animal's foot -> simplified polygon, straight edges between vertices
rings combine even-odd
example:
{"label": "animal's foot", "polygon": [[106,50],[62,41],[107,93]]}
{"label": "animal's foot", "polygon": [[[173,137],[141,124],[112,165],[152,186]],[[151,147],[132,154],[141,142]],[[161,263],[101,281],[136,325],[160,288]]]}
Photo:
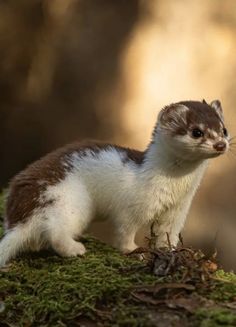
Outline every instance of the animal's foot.
{"label": "animal's foot", "polygon": [[84,245],[80,242],[75,241],[73,240],[68,241],[64,241],[56,242],[52,245],[54,250],[61,256],[64,257],[69,257],[82,256],[86,253],[86,249]]}
{"label": "animal's foot", "polygon": [[74,241],[76,242],[72,244],[74,245],[71,245],[68,252],[67,251],[67,256],[71,257],[76,256],[81,256],[85,254],[86,253],[86,249],[84,245],[80,242],[78,242]]}

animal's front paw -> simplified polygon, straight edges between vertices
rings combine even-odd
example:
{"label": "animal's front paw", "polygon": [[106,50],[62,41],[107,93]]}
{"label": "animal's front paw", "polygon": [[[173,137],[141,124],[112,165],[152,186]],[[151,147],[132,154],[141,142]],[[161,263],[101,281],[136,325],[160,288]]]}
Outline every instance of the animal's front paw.
{"label": "animal's front paw", "polygon": [[80,242],[75,241],[71,239],[72,240],[63,240],[60,242],[56,242],[52,243],[52,246],[53,248],[60,256],[65,257],[69,257],[82,256],[85,254],[86,250],[86,249],[82,243]]}
{"label": "animal's front paw", "polygon": [[84,245],[80,242],[75,242],[74,244],[73,242],[73,246],[72,244],[68,250],[67,255],[67,256],[71,257],[78,256],[82,256],[86,253],[86,249]]}

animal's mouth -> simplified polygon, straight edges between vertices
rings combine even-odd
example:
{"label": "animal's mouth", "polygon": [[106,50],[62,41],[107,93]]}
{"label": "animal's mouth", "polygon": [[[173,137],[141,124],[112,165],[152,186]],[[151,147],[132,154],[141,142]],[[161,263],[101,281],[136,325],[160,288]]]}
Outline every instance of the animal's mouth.
{"label": "animal's mouth", "polygon": [[215,157],[221,156],[222,155],[226,153],[227,151],[227,149],[223,151],[215,151],[211,153],[209,153],[209,156],[214,158]]}
{"label": "animal's mouth", "polygon": [[222,155],[226,152],[216,152],[214,156],[217,157]]}
{"label": "animal's mouth", "polygon": [[210,158],[213,157],[211,158],[217,157],[226,153],[229,149],[229,147],[227,143],[224,143],[224,145],[222,141],[222,144],[213,145],[203,146],[199,146],[199,150],[204,156],[204,154]]}

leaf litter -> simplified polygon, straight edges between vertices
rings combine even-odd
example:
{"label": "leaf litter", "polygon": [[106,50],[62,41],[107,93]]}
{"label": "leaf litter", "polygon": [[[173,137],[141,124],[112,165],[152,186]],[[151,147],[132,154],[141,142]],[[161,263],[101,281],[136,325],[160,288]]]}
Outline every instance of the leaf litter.
{"label": "leaf litter", "polygon": [[131,293],[134,300],[147,305],[154,306],[160,310],[171,310],[179,313],[182,309],[186,314],[193,315],[198,310],[202,308],[217,309],[221,309],[225,307],[232,309],[234,314],[235,324],[236,322],[236,313],[235,302],[227,303],[220,303],[213,300],[207,296],[217,288],[217,280],[215,274],[218,269],[217,256],[216,251],[212,256],[207,256],[200,250],[184,247],[183,242],[181,246],[177,248],[160,249],[144,248],[139,248],[133,251],[131,255],[138,255],[144,258],[150,272],[157,277],[157,282],[152,285],[141,285],[134,287]]}

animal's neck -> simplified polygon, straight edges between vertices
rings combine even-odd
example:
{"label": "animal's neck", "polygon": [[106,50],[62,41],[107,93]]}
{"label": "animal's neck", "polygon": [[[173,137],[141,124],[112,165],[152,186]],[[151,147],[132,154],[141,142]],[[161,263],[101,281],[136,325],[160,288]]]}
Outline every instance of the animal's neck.
{"label": "animal's neck", "polygon": [[150,143],[145,153],[145,158],[142,166],[142,170],[144,174],[148,174],[153,173],[153,175],[161,175],[175,178],[179,177],[183,177],[187,175],[191,174],[200,169],[207,166],[207,160],[201,160],[195,161],[187,160],[183,158],[177,156],[164,145],[158,137],[156,137],[155,140]]}

